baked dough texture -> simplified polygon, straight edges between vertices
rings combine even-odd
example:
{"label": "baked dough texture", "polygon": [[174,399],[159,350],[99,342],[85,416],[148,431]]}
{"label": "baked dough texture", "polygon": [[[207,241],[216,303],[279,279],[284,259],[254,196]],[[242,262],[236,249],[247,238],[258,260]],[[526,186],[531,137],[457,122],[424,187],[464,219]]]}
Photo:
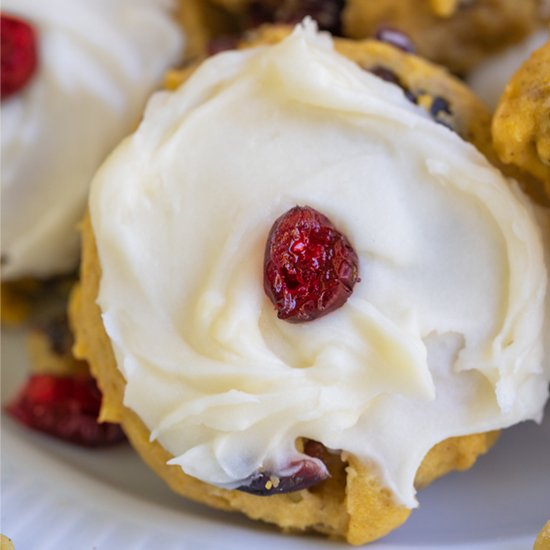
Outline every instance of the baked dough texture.
{"label": "baked dough texture", "polygon": [[499,102],[492,124],[492,134],[495,148],[502,162],[514,166],[538,179],[543,184],[547,194],[550,198],[550,41],[533,53],[533,54],[519,69],[508,84]]}
{"label": "baked dough texture", "polygon": [[[396,504],[390,491],[382,485],[374,464],[364,464],[352,455],[325,452],[323,459],[332,475],[329,479],[311,488],[292,493],[263,497],[209,485],[185,474],[179,466],[166,464],[173,457],[156,441],[150,441],[150,433],[138,416],[123,404],[125,381],[117,366],[110,340],[105,331],[97,301],[101,273],[101,268],[92,227],[88,216],[82,224],[83,251],[80,283],[73,293],[70,305],[70,317],[76,341],[73,351],[78,358],[88,361],[104,397],[100,420],[121,423],[131,442],[143,459],[175,491],[186,497],[222,510],[239,511],[254,519],[276,524],[286,532],[316,531],[326,535],[345,538],[349,543],[357,545],[378,539],[396,528],[406,520],[412,510]],[[444,96],[451,105],[457,132],[475,144],[490,157],[491,148],[488,127],[489,116],[482,104],[459,82],[442,69],[381,43],[369,41],[354,43],[342,40],[335,43],[338,50],[369,70],[379,65],[390,69],[407,88],[423,90],[428,111],[435,97]],[[419,489],[452,470],[466,470],[496,442],[498,431],[447,439],[437,444],[426,456],[416,475],[415,484]],[[267,28],[251,39],[251,43],[272,43],[287,35],[287,29]],[[192,69],[172,74],[168,78],[169,85],[175,87],[188,76]]]}

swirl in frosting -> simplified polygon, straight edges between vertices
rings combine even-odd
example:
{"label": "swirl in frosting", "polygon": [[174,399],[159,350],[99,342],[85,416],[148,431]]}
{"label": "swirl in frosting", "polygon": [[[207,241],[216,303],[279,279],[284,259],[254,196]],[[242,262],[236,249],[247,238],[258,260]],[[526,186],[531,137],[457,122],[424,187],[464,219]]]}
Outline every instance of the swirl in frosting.
{"label": "swirl in frosting", "polygon": [[[237,487],[258,470],[282,471],[301,457],[294,442],[302,436],[376,464],[386,485],[403,505],[415,507],[414,476],[427,450],[446,438],[501,428],[526,419],[541,419],[550,371],[542,365],[547,276],[540,233],[527,199],[473,147],[408,101],[399,88],[366,72],[333,51],[331,40],[305,25],[278,45],[222,54],[205,62],[184,86],[174,92],[154,95],[138,130],[117,149],[94,179],[90,204],[102,273],[98,303],[120,369],[126,380],[124,400],[186,473],[221,487]],[[263,252],[270,228],[276,218],[296,205],[308,205],[323,213],[347,236],[359,258],[360,281],[345,305],[322,318],[296,326],[279,319],[263,289]]]}
{"label": "swirl in frosting", "polygon": [[169,0],[5,0],[2,4],[3,12],[22,19],[35,27],[38,36],[39,64],[37,73],[25,89],[2,102],[1,179],[2,203],[2,279],[16,279],[26,276],[44,277],[68,271],[76,267],[78,256],[78,236],[76,227],[84,212],[90,182],[96,170],[112,148],[136,126],[148,96],[161,80],[165,70],[182,55],[183,37],[178,24],[173,17],[173,2]]}

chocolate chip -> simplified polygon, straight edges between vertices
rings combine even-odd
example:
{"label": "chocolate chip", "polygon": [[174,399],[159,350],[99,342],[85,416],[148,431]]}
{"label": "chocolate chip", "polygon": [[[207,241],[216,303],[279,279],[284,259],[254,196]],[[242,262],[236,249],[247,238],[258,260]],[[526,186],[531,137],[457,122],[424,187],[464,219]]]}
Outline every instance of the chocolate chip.
{"label": "chocolate chip", "polygon": [[394,71],[388,68],[383,66],[377,65],[368,70],[370,72],[388,82],[390,82],[399,86],[402,88],[404,87],[400,79]]}
{"label": "chocolate chip", "polygon": [[403,51],[410,53],[414,53],[416,49],[410,37],[405,33],[399,30],[390,27],[382,26],[377,29],[374,35],[376,39],[391,45]]}
{"label": "chocolate chip", "polygon": [[441,124],[454,131],[454,127],[452,118],[453,112],[449,101],[444,98],[439,96],[435,96],[432,101],[429,112],[433,119],[440,124]]}
{"label": "chocolate chip", "polygon": [[386,81],[396,85],[400,87],[403,91],[406,98],[413,103],[416,103],[417,99],[414,93],[409,90],[408,88],[394,71],[384,66],[380,65],[377,65],[367,70],[373,74]]}
{"label": "chocolate chip", "polygon": [[452,111],[449,102],[445,99],[439,96],[434,97],[434,98],[430,108],[430,114],[434,117],[436,117],[442,113],[452,114]]}

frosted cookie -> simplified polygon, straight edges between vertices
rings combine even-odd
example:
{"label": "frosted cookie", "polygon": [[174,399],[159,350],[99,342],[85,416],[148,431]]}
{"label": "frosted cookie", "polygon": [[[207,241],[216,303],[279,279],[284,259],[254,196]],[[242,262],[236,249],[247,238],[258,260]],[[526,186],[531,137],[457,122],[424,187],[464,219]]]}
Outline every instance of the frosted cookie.
{"label": "frosted cookie", "polygon": [[111,150],[138,122],[147,97],[159,84],[166,69],[182,58],[185,40],[176,13],[177,4],[169,0],[56,0],[7,0],[2,3],[2,134],[1,138],[2,246],[1,281],[16,280],[26,277],[43,278],[75,270],[78,260],[78,236],[76,225],[83,215],[90,181],[97,168]]}
{"label": "frosted cookie", "polygon": [[[399,84],[336,53],[331,39],[306,25],[276,45],[225,53],[205,61],[178,90],[154,95],[138,130],[115,151],[93,180],[89,219],[84,223],[81,285],[70,306],[78,356],[88,360],[104,394],[103,419],[120,422],[143,459],[179,493],[221,509],[236,510],[291,531],[314,530],[360,544],[380,537],[399,526],[417,504],[415,490],[450,470],[467,468],[495,442],[495,431],[523,420],[541,418],[550,372],[542,362],[547,277],[540,233],[527,199],[473,146],[436,119]],[[407,54],[386,45],[363,43],[362,56],[384,64]]]}
{"label": "frosted cookie", "polygon": [[550,41],[534,52],[513,77],[506,87],[497,107],[492,125],[492,134],[496,151],[503,162],[515,166],[537,178],[544,184],[548,197],[550,194]]}

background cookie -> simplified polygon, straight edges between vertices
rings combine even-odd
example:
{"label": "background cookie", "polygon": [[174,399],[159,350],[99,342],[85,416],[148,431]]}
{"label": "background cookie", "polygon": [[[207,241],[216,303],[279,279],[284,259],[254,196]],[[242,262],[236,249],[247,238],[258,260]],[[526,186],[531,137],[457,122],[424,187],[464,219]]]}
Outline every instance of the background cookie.
{"label": "background cookie", "polygon": [[375,35],[379,27],[388,26],[403,31],[409,35],[416,46],[418,54],[448,67],[455,73],[465,74],[485,57],[510,45],[521,40],[540,24],[539,3],[535,0],[475,0],[467,2],[431,2],[427,0],[382,0],[375,2],[366,2],[362,0],[348,0],[343,15],[343,24],[344,34],[352,38],[363,38]]}
{"label": "background cookie", "polygon": [[547,42],[526,61],[508,84],[496,110],[492,125],[492,134],[495,148],[502,162],[513,165],[533,176],[543,183],[550,197],[550,105],[548,101],[550,94],[550,42]]}

